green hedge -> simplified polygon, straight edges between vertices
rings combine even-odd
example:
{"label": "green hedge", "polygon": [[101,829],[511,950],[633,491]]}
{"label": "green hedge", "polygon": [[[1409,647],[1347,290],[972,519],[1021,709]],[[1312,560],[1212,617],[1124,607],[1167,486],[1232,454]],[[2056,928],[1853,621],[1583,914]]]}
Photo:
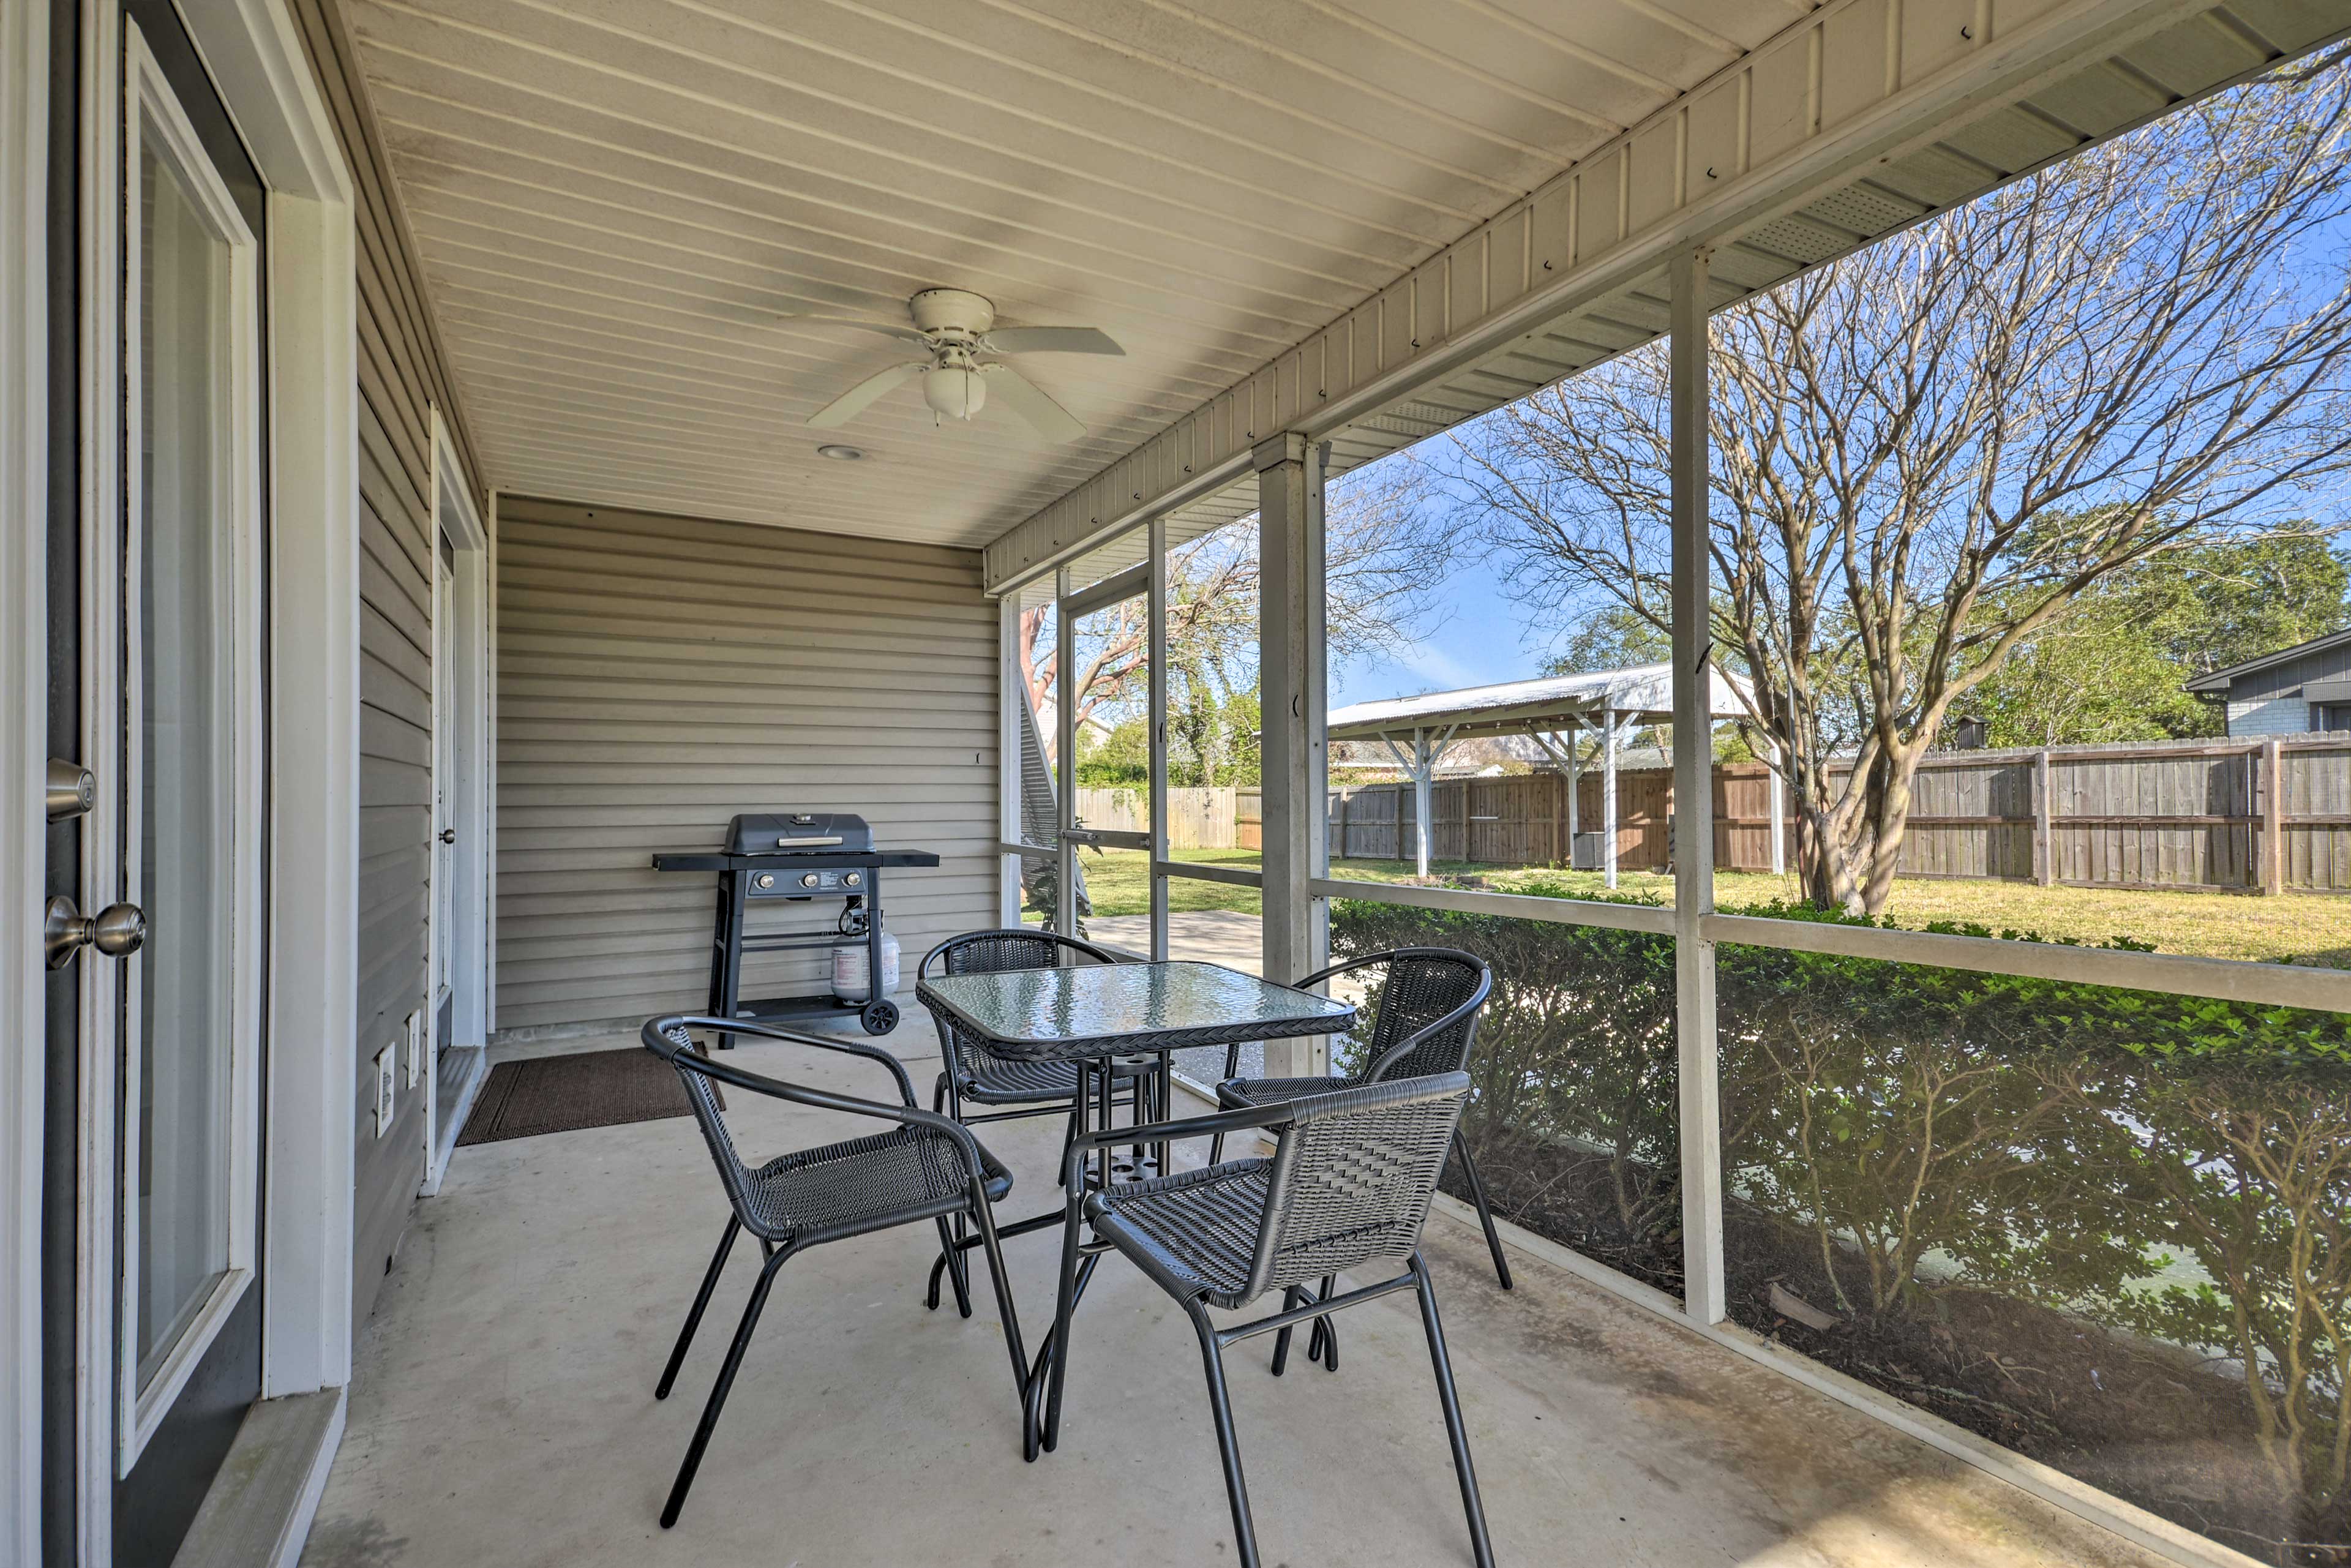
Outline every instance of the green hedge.
{"label": "green hedge", "polygon": [[[2338,1014],[1727,944],[1717,948],[1723,1155],[1739,1247],[1782,1277],[1809,1259],[1808,1289],[1855,1332],[1934,1327],[1967,1292],[1988,1292],[2116,1333],[2184,1346],[2238,1369],[2233,1380],[2196,1373],[2278,1499],[2276,1519],[2240,1496],[2229,1505],[2264,1539],[2351,1542],[2346,1416],[2351,1375],[2351,1020]],[[1674,942],[1646,934],[1347,901],[1332,906],[1334,959],[1415,943],[1458,946],[1487,957],[1497,976],[1473,1066],[1472,1138],[1503,1170],[1504,1206],[1541,1210],[1570,1242],[1671,1271],[1678,1254]],[[2215,1505],[2169,1497],[2157,1479],[2138,1500],[2204,1527]],[[1753,912],[1782,919],[1841,920],[1794,905]],[[2035,941],[2032,935],[1950,926],[1958,934]],[[2274,1547],[2277,1561],[2328,1560]],[[1567,1213],[1559,1189],[1581,1192]]]}

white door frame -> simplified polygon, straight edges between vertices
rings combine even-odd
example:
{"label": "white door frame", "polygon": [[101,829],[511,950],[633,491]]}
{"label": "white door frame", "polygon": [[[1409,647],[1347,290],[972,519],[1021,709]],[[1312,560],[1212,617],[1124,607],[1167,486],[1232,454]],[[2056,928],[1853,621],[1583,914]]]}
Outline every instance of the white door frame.
{"label": "white door frame", "polygon": [[[263,1394],[278,1396],[349,1381],[355,1023],[358,767],[357,330],[351,179],[295,25],[279,0],[229,0],[189,8],[188,27],[270,190],[266,278],[272,654],[271,942],[265,981],[271,1020],[265,1169]],[[0,267],[0,1008],[18,1041],[41,1039],[44,989],[38,936],[46,842],[35,804],[46,757],[47,247],[46,165],[50,57],[47,5],[0,5],[0,232],[13,242]],[[41,1069],[38,1051],[0,1051],[0,1559],[39,1557]],[[85,284],[110,278],[120,204],[119,11],[111,0],[92,0],[82,11]],[[122,472],[115,423],[115,290],[86,287],[83,502],[88,516],[112,516]],[[93,1566],[110,1560],[115,1398],[110,1352],[81,1355],[78,1557]],[[85,1350],[112,1345],[111,1289],[86,1279],[85,1299],[106,1322],[82,1324]],[[111,1148],[91,1173],[111,1180]],[[85,1207],[82,1243],[89,1239],[95,1204]]]}
{"label": "white door frame", "polygon": [[41,1346],[41,1201],[45,1089],[43,1052],[30,1044],[44,1039],[45,977],[33,915],[44,900],[46,844],[39,776],[47,749],[47,167],[50,42],[47,5],[0,5],[0,1029],[23,1048],[0,1051],[0,1561],[30,1563],[40,1560]]}
{"label": "white door frame", "polygon": [[[426,1197],[437,1192],[457,1134],[485,1076],[489,1020],[489,887],[495,847],[491,802],[495,765],[490,712],[494,653],[491,632],[492,533],[469,491],[463,465],[440,409],[431,410],[434,668],[433,681],[436,800],[445,786],[438,776],[440,727],[450,725],[453,779],[445,781],[450,823],[458,836],[449,856],[451,929],[442,930],[441,857],[436,843],[429,859],[427,977],[445,977],[454,995],[453,1050],[469,1051],[451,1115],[439,1116],[441,1055],[432,1041],[425,1048],[426,1166],[421,1190]],[[452,584],[446,594],[438,588],[438,541],[445,535],[453,548]],[[451,616],[449,669],[440,658],[444,614]],[[423,1027],[434,1030],[437,998],[427,994]]]}

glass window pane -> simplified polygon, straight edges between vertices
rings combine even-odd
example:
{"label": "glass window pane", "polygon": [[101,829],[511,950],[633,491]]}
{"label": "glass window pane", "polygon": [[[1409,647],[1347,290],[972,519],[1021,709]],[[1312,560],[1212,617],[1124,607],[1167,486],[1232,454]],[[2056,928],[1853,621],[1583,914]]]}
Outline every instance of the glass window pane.
{"label": "glass window pane", "polygon": [[135,1342],[142,1386],[229,1261],[231,992],[235,723],[232,578],[235,568],[222,402],[229,371],[230,252],[201,214],[171,164],[143,141],[140,151],[138,291],[140,473],[136,518],[135,894],[151,933],[133,962],[133,1046],[138,1082]]}
{"label": "glass window pane", "polygon": [[1080,614],[1075,621],[1077,816],[1080,827],[1140,833],[1149,830],[1147,606],[1145,596],[1139,595]]}
{"label": "glass window pane", "polygon": [[2268,1563],[2331,1562],[2351,1543],[2344,1424],[2351,1322],[2351,1018],[1726,944],[1718,949],[1729,1306],[1732,1318],[1834,1368]]}

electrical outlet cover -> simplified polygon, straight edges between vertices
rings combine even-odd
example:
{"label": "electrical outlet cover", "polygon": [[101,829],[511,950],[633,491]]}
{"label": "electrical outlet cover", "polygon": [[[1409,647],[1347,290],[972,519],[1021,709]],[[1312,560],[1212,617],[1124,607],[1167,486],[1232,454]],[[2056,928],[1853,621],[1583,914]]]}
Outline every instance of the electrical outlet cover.
{"label": "electrical outlet cover", "polygon": [[388,1044],[376,1057],[375,1134],[380,1138],[388,1131],[394,1118],[395,1096],[393,1047]]}

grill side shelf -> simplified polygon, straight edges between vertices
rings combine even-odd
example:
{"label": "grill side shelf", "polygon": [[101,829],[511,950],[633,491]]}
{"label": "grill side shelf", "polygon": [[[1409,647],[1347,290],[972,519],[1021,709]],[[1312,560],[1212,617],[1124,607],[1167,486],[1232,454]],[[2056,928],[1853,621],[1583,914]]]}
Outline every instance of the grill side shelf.
{"label": "grill side shelf", "polygon": [[652,857],[653,868],[660,872],[721,872],[751,869],[936,868],[942,861],[935,852],[906,850],[865,852],[736,855],[722,853],[681,853],[657,854]]}

